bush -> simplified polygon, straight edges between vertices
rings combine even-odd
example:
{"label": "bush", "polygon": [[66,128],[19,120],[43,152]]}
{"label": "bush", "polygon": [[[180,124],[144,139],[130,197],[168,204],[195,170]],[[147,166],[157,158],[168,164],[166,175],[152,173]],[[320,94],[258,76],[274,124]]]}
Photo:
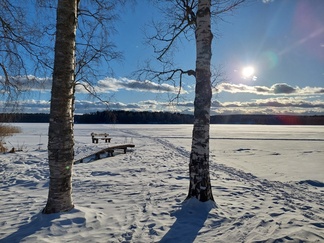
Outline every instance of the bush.
{"label": "bush", "polygon": [[16,133],[20,133],[22,128],[9,125],[0,124],[0,152],[6,152],[7,149],[3,146],[5,138],[11,136]]}
{"label": "bush", "polygon": [[21,128],[19,127],[8,125],[0,124],[0,138],[5,137],[11,136],[16,133],[21,133]]}

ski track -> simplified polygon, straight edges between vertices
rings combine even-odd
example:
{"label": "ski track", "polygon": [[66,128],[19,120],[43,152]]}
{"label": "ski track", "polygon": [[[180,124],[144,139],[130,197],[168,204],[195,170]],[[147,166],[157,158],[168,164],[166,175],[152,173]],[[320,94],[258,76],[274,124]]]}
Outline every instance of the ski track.
{"label": "ski track", "polygon": [[[163,206],[167,201],[167,205],[173,205],[174,210],[180,208],[183,198],[185,198],[185,193],[181,192],[177,198],[174,198],[172,189],[178,189],[179,186],[169,180],[180,180],[184,179],[182,169],[179,168],[178,164],[168,164],[168,161],[174,157],[178,157],[177,150],[170,151],[166,146],[162,151],[161,147],[154,144],[136,144],[136,149],[128,153],[111,157],[105,160],[79,164],[74,167],[75,173],[73,180],[74,196],[75,203],[81,207],[89,208],[98,212],[107,207],[106,205],[107,201],[112,209],[110,214],[104,214],[100,216],[105,219],[105,227],[109,233],[110,242],[157,242],[161,235],[165,234],[166,225],[161,221],[156,221],[157,216],[160,219],[171,217],[170,213],[170,209]],[[99,163],[103,166],[109,166],[109,172],[96,171],[95,167],[88,171],[84,170],[79,170],[84,174],[78,174],[78,167],[88,166]],[[103,196],[101,202],[93,201],[90,206],[82,204],[82,196],[85,192],[88,197],[95,193],[97,199],[99,194]],[[104,223],[89,220],[89,224],[86,228],[92,228],[91,224],[102,224]],[[135,190],[133,184],[126,184],[130,177],[137,186]],[[139,137],[140,136],[129,131],[122,131],[128,135]],[[144,155],[140,148],[145,146],[145,151],[148,151],[148,155]],[[125,178],[124,182],[120,183],[120,176]],[[183,161],[181,165],[186,165],[187,161]],[[118,227],[114,225],[117,219]],[[107,175],[109,175],[109,181],[107,182]],[[106,199],[108,193],[111,197]],[[161,165],[160,161],[165,161]],[[184,191],[188,190],[184,186]],[[169,150],[166,154],[165,149]],[[112,226],[109,222],[113,222]]]}
{"label": "ski track", "polygon": [[[324,236],[323,232],[324,224],[324,194],[322,190],[309,185],[292,182],[288,182],[272,181],[254,176],[253,174],[221,164],[211,160],[210,167],[214,197],[221,215],[226,215],[228,218],[219,228],[218,236],[225,234],[229,234],[228,239],[232,239],[230,235],[234,233],[233,242],[269,242],[267,236],[272,236],[274,241],[289,241],[298,242],[299,232],[292,232],[291,236],[281,232],[281,229],[289,226],[304,232],[308,227],[315,228],[316,233],[308,232],[310,242],[324,242]],[[131,131],[123,131],[137,137],[144,137],[162,145],[166,151],[173,151],[184,158],[185,163],[189,163],[189,158],[190,152],[184,148],[174,145],[165,138],[159,137],[144,136],[138,133]],[[252,194],[255,199],[253,205],[245,204],[245,198],[249,198]],[[288,220],[287,214],[291,214],[295,215],[295,220]],[[219,181],[223,184],[237,185],[236,187],[230,186],[218,185]],[[264,209],[265,204],[270,201],[271,205]],[[262,212],[262,217],[257,216]],[[267,215],[263,214],[267,211]],[[307,227],[303,227],[306,223]]]}

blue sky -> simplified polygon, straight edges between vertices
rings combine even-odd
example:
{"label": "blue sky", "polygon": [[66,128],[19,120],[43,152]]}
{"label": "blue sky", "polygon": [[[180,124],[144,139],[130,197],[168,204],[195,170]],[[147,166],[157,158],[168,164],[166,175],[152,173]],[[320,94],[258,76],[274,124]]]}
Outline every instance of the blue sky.
{"label": "blue sky", "polygon": [[[212,114],[296,114],[305,115],[324,114],[324,0],[278,0],[266,1],[258,0],[241,7],[234,12],[223,16],[224,21],[213,22],[214,34],[212,64],[216,67],[221,66],[224,79],[215,87],[212,103]],[[143,31],[153,19],[158,20],[160,16],[157,11],[143,1],[139,1],[133,8],[125,8],[116,24],[117,33],[113,37],[113,41],[124,56],[122,61],[109,63],[115,76],[107,76],[97,81],[96,88],[109,102],[108,108],[141,111],[165,111],[191,113],[193,109],[194,91],[194,80],[190,78],[186,79],[183,86],[184,90],[178,103],[169,104],[177,89],[170,83],[157,84],[148,80],[144,82],[139,81],[131,74],[137,70],[146,59],[152,58],[153,48],[144,44],[145,39]],[[50,83],[41,90],[36,86],[30,94],[25,96],[22,105],[24,112],[49,112],[49,93]],[[195,44],[184,41],[176,47],[175,59],[177,64],[185,69],[194,69],[195,61]],[[76,97],[76,113],[88,113],[107,109],[106,105],[85,93],[79,88]]]}

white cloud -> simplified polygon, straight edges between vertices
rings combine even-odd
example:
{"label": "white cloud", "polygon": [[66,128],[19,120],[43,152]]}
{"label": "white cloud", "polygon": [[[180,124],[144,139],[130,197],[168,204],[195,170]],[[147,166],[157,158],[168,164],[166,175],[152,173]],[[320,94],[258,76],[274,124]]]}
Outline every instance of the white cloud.
{"label": "white cloud", "polygon": [[[9,77],[11,84],[14,85],[20,89],[18,90],[25,91],[48,91],[51,89],[52,83],[52,79],[50,78],[44,78],[36,77],[32,75],[27,75],[29,76],[23,76]],[[5,78],[2,76],[0,76],[0,81],[1,83],[5,83]]]}
{"label": "white cloud", "polygon": [[279,97],[277,98],[261,99],[257,99],[245,102],[237,102],[239,101],[231,102],[224,102],[222,103],[218,102],[214,102],[211,108],[214,114],[216,113],[219,114],[324,114],[324,100],[315,100],[311,101],[306,99],[289,97]]}
{"label": "white cloud", "polygon": [[[314,115],[312,114],[324,115],[324,101],[321,99],[316,99],[311,101],[301,97],[300,98],[283,96],[281,97],[262,99],[256,99],[244,102],[232,101],[234,102],[222,102],[218,100],[213,100],[211,108],[212,114],[291,114],[307,114]],[[192,101],[184,102],[179,102],[173,105],[168,102],[153,100],[145,100],[135,103],[111,102],[107,104],[99,101],[83,100],[76,100],[75,103],[76,108],[75,113],[78,114],[89,113],[98,111],[111,110],[143,111],[163,111],[188,113],[192,114],[194,106]],[[49,113],[50,102],[45,100],[37,100],[32,99],[26,100],[20,102],[21,112],[30,113]],[[0,101],[0,105],[4,105],[2,103]]]}
{"label": "white cloud", "polygon": [[[145,81],[141,81],[124,78],[117,79],[115,78],[107,77],[106,79],[100,80],[92,87],[83,83],[90,90],[94,89],[95,92],[100,93],[116,92],[120,90],[124,90],[140,92],[161,93],[178,93],[179,88],[165,83],[159,84],[147,80]],[[85,93],[87,91],[81,86],[79,86],[76,91]],[[188,93],[183,88],[181,94]]]}
{"label": "white cloud", "polygon": [[[323,99],[324,87],[313,87],[307,86],[302,88],[289,85],[285,83],[278,83],[269,87],[265,86],[256,86],[241,84],[222,83],[217,86],[217,92],[238,93],[246,93],[258,95],[264,95],[269,98],[261,99],[255,99],[243,102],[238,101],[224,102],[217,100],[212,100],[212,109],[213,113],[259,113],[281,113],[316,114],[324,114],[324,103]],[[78,94],[75,104],[77,114],[100,111],[109,109],[114,110],[145,111],[166,111],[175,112],[192,113],[194,105],[193,100],[170,103],[168,100],[144,100],[132,103],[114,102],[105,103],[94,99],[78,99]],[[160,92],[164,93],[175,92],[176,87],[166,84],[159,85],[150,81],[142,82],[125,78],[121,79],[107,78],[100,80],[95,88],[104,93],[109,91],[116,92],[123,89],[141,92],[148,92],[155,93]],[[50,103],[47,95],[41,97],[45,100],[29,99],[23,99],[19,100],[20,105],[23,109],[20,111],[30,113],[49,112]],[[30,76],[25,79],[14,79],[24,87],[30,84],[27,82],[43,83],[44,87],[50,88],[50,79],[40,79]],[[5,107],[11,107],[3,101],[0,106]],[[16,107],[17,102],[10,105]],[[41,89],[36,84],[35,89]]]}
{"label": "white cloud", "polygon": [[294,87],[285,83],[279,83],[275,84],[270,87],[264,86],[252,86],[244,84],[243,84],[242,84],[220,83],[216,88],[216,89],[218,93],[222,92],[235,93],[249,93],[259,95],[305,95],[324,94],[324,87],[311,87],[307,86],[303,88],[297,87],[299,86]]}
{"label": "white cloud", "polygon": [[[140,92],[161,93],[173,93],[177,94],[180,87],[171,85],[165,83],[159,84],[147,80],[145,81],[140,81],[126,78],[122,78],[118,79],[110,77],[106,77],[105,79],[100,80],[94,84],[90,85],[84,82],[79,82],[79,85],[76,86],[76,93],[88,93],[85,87],[88,89],[97,93],[107,93],[116,92],[120,90],[124,90]],[[32,75],[26,76],[10,77],[12,83],[18,87],[23,91],[50,91],[52,84],[52,78],[42,78],[36,77]],[[182,88],[181,93],[186,95],[188,92]],[[4,77],[0,76],[0,82],[4,82]]]}

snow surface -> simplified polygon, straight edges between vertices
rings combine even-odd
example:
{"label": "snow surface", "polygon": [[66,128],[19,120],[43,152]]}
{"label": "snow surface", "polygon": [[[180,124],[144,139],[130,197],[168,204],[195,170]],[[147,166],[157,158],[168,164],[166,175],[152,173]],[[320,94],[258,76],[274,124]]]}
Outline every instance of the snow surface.
{"label": "snow surface", "polygon": [[108,146],[103,141],[92,145],[90,132],[108,132],[112,137],[112,144],[132,142],[136,145],[125,154],[116,152],[115,156],[86,163],[75,164],[73,170],[73,196],[75,207],[71,212],[48,215],[44,215],[40,213],[46,203],[48,190],[49,174],[47,160],[47,134],[48,124],[14,124],[21,127],[23,132],[7,139],[6,145],[9,149],[13,146],[23,150],[12,154],[0,154],[0,173],[1,177],[0,192],[0,242],[138,242],[302,242],[324,242],[324,126],[269,126],[247,125],[211,125],[210,166],[213,193],[216,203],[201,203],[194,200],[183,202],[187,194],[188,186],[188,167],[192,125],[75,125],[75,148],[76,160]]}

